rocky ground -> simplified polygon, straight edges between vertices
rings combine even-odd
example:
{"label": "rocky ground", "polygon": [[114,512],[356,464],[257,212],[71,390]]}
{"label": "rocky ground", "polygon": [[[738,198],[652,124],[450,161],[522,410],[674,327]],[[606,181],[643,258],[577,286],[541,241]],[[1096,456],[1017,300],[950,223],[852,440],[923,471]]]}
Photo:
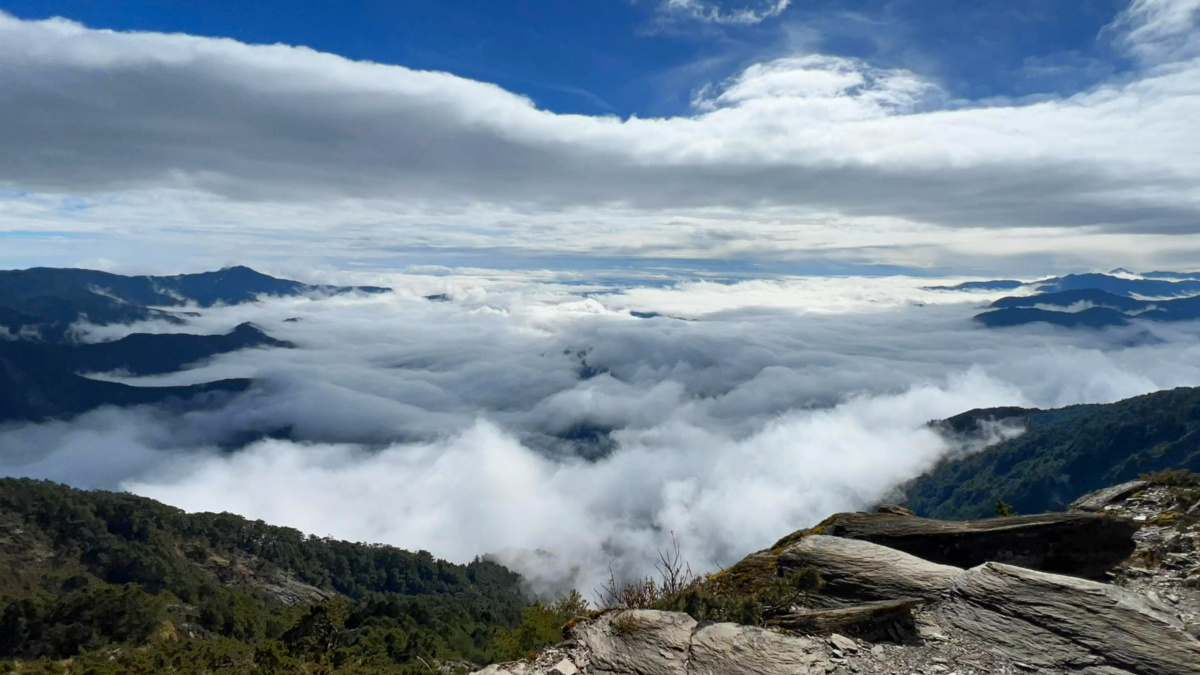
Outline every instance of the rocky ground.
{"label": "rocky ground", "polygon": [[578,622],[566,631],[566,641],[530,660],[488,666],[479,675],[698,675],[872,673],[960,675],[991,673],[1087,673],[1091,675],[1200,675],[1200,490],[1182,486],[1136,482],[1091,494],[1073,504],[1072,513],[951,523],[916,518],[894,508],[875,514],[838,514],[815,528],[790,535],[773,548],[750,556],[723,576],[745,586],[758,574],[780,575],[790,568],[815,567],[825,581],[820,598],[774,620],[769,627],[697,622],[685,613],[619,608]]}
{"label": "rocky ground", "polygon": [[1138,591],[1167,606],[1179,621],[1189,626],[1193,633],[1200,635],[1200,490],[1149,485],[1138,481],[1122,486],[1129,492],[1100,507],[1102,513],[1129,518],[1142,525],[1134,536],[1136,552],[1111,572],[1113,583]]}

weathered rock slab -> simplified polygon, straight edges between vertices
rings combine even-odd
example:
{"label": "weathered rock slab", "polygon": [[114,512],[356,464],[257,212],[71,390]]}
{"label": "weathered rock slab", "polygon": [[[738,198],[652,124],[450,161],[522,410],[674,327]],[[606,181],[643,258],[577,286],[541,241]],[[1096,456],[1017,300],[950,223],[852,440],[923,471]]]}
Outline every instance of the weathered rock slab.
{"label": "weathered rock slab", "polygon": [[885,504],[878,504],[875,509],[875,513],[880,513],[901,516],[915,516],[916,514],[911,510],[905,507],[893,504]]}
{"label": "weathered rock slab", "polygon": [[1069,505],[1068,510],[1094,512],[1103,511],[1105,507],[1126,497],[1148,486],[1148,482],[1141,480],[1133,480],[1086,494],[1076,500]]}
{"label": "weathered rock slab", "polygon": [[822,593],[842,598],[868,600],[890,600],[898,598],[915,598],[934,599],[950,588],[957,576],[964,572],[961,568],[930,562],[904,552],[866,541],[821,535],[812,535],[802,539],[780,554],[777,564],[781,568],[810,566],[816,569],[824,582]]}
{"label": "weathered rock slab", "polygon": [[1186,633],[1166,609],[1142,595],[1116,586],[989,562],[958,577],[942,610],[955,627],[989,641],[1014,659],[1043,668],[1074,669],[1143,675],[1200,675],[1200,641]]}
{"label": "weathered rock slab", "polygon": [[606,613],[591,621],[582,622],[570,629],[569,636],[585,647],[589,655],[589,662],[578,667],[590,666],[588,672],[597,675],[686,675],[692,636],[698,624],[688,614],[650,610],[619,610]]}
{"label": "weathered rock slab", "polygon": [[1126,519],[1076,511],[967,521],[949,521],[874,513],[844,513],[833,516],[820,524],[821,534],[866,541],[909,553],[929,561],[964,568],[971,568],[987,562],[999,562],[1061,574],[1098,578],[1127,558],[1135,548],[1133,537],[1138,525]]}
{"label": "weathered rock slab", "polygon": [[548,649],[536,659],[491,665],[475,674],[484,675],[824,675],[827,662],[824,645],[813,638],[789,635],[758,627],[724,623],[699,625],[686,614],[647,610],[618,610],[581,622],[569,630],[570,639],[558,648]]}
{"label": "weathered rock slab", "polygon": [[880,601],[832,609],[823,609],[784,614],[770,619],[768,624],[799,633],[823,635],[832,633],[831,639],[839,636],[838,632],[844,633],[868,640],[893,640],[899,643],[917,633],[912,610],[923,603],[920,599],[908,598],[901,599]]}
{"label": "weathered rock slab", "polygon": [[693,675],[792,675],[812,673],[825,673],[825,659],[816,642],[808,638],[784,635],[761,628],[725,623],[707,625],[699,629],[693,637],[689,673]]}

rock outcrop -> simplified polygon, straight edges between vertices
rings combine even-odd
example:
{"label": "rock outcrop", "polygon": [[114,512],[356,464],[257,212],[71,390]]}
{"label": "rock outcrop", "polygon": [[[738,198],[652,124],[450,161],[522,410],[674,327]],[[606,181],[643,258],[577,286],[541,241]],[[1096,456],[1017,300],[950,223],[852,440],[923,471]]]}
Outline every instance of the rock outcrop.
{"label": "rock outcrop", "polygon": [[809,638],[786,635],[756,627],[724,623],[704,625],[692,635],[690,658],[687,672],[693,675],[790,675],[809,673],[825,673],[825,659],[817,641]]}
{"label": "rock outcrop", "polygon": [[1098,579],[1129,556],[1134,550],[1133,537],[1138,525],[1124,519],[1084,512],[1067,512],[967,521],[946,521],[879,513],[846,513],[833,516],[813,530],[822,534],[867,541],[912,554],[929,561],[964,568],[974,567],[985,562],[996,561],[1046,571]]}
{"label": "rock outcrop", "polygon": [[834,597],[858,600],[881,600],[911,597],[930,599],[938,598],[952,585],[962,569],[930,562],[904,552],[869,542],[823,535],[814,535],[803,538],[780,554],[776,565],[782,568],[812,567],[817,570],[824,582],[823,592]]}
{"label": "rock outcrop", "polygon": [[725,623],[699,624],[685,614],[650,610],[619,610],[605,613],[592,620],[581,622],[569,630],[564,643],[533,660],[492,665],[477,673],[481,675],[572,675],[579,672],[601,675],[787,675],[825,673],[826,660],[821,641],[812,638],[791,636],[757,627]]}
{"label": "rock outcrop", "polygon": [[1106,673],[1141,673],[1157,675],[1200,672],[1200,642],[1186,633],[1167,608],[1143,595],[1113,585],[994,563],[988,563],[960,575],[943,610],[956,627],[993,643],[1012,658],[1044,668],[1086,668]]}
{"label": "rock outcrop", "polygon": [[[819,594],[797,594],[796,607],[764,616],[759,625],[697,622],[686,614],[651,610],[612,610],[573,624],[564,642],[531,660],[488,666],[486,675],[847,675],[851,673],[971,675],[989,673],[1083,673],[1089,675],[1200,675],[1200,626],[1200,515],[1187,513],[1198,492],[1144,483],[1113,488],[1077,501],[1078,512],[955,523],[934,521],[901,514],[841,514],[753,555],[707,582],[712,593],[752,594],[803,567],[817,570],[824,583]],[[1034,568],[1065,566],[1074,574],[1105,572],[1112,584]],[[1054,537],[1081,549],[1072,553],[1055,544]],[[964,570],[963,562],[994,556]]]}
{"label": "rock outcrop", "polygon": [[1148,486],[1147,482],[1143,480],[1135,480],[1086,494],[1070,504],[1069,510],[1077,511],[1096,512],[1103,511],[1106,506],[1123,499]]}
{"label": "rock outcrop", "polygon": [[914,598],[899,598],[830,609],[805,610],[774,616],[767,620],[768,625],[803,634],[845,634],[873,641],[890,639],[900,643],[917,633],[912,611],[922,604],[921,600]]}
{"label": "rock outcrop", "polygon": [[687,614],[646,610],[626,610],[607,613],[592,621],[583,622],[572,629],[570,636],[587,652],[588,658],[579,666],[590,666],[589,672],[599,675],[633,673],[640,675],[683,675],[687,673],[692,638],[698,623]]}
{"label": "rock outcrop", "polygon": [[1110,500],[1102,507],[1104,512],[1128,518],[1142,526],[1135,535],[1136,552],[1113,571],[1112,576],[1115,583],[1165,603],[1176,618],[1186,624],[1193,634],[1200,636],[1200,511],[1191,508],[1200,497],[1200,487],[1146,485],[1131,493]]}

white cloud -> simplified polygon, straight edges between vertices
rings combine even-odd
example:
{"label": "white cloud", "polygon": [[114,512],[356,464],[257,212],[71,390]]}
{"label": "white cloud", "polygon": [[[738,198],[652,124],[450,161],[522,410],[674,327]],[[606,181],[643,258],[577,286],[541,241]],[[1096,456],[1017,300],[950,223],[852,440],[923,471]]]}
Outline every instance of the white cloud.
{"label": "white cloud", "polygon": [[759,6],[753,7],[723,8],[719,2],[700,0],[665,0],[662,6],[664,11],[684,15],[691,19],[707,23],[719,24],[750,25],[758,24],[768,19],[778,17],[790,6],[792,0],[768,0],[760,2]]}
{"label": "white cloud", "polygon": [[[496,86],[446,74],[354,61],[302,48],[173,35],[92,30],[64,20],[30,22],[0,14],[0,142],[6,150],[0,184],[30,194],[0,198],[6,225],[113,241],[121,234],[142,252],[192,237],[187,250],[222,249],[220,236],[257,243],[237,250],[268,258],[288,227],[303,230],[334,265],[399,248],[544,250],[604,255],[778,258],[843,257],[932,266],[973,251],[972,265],[987,260],[986,229],[1002,230],[1024,243],[1019,252],[1037,252],[1074,264],[1138,264],[1109,258],[1115,250],[1164,260],[1200,222],[1200,75],[1200,62],[1185,59],[1139,71],[1076,95],[1033,103],[949,102],[936,83],[910,71],[880,69],[862,61],[817,55],[791,56],[756,64],[702,92],[691,115],[647,119],[554,114]],[[1132,7],[1120,30],[1138,45],[1158,44],[1150,37],[1186,35],[1187,5],[1142,2]],[[24,240],[15,246],[51,255],[71,245]],[[83,210],[62,208],[64,196],[84,196]]]}
{"label": "white cloud", "polygon": [[1133,55],[1151,64],[1159,64],[1200,57],[1200,39],[1197,34],[1200,17],[1200,0],[1133,0],[1132,4],[1107,28],[1116,35],[1117,41]]}
{"label": "white cloud", "polygon": [[836,123],[882,118],[892,114],[912,112],[927,94],[937,89],[935,85],[910,72],[902,70],[877,70],[853,59],[815,55],[789,57],[750,66],[728,82],[717,92],[703,89],[694,103],[698,109],[712,111],[721,108],[731,108],[769,101],[787,101],[795,106],[804,105],[803,117],[811,123]]}
{"label": "white cloud", "polygon": [[[27,22],[0,13],[0,185],[1,261],[24,260],[166,272],[250,261],[302,279],[395,285],[401,292],[387,297],[284,300],[206,311],[191,329],[218,333],[249,319],[301,349],[225,355],[193,371],[143,380],[163,384],[255,375],[264,384],[226,408],[173,417],[155,409],[94,411],[73,421],[0,429],[0,470],[88,485],[123,486],[191,508],[229,509],[323,534],[388,542],[462,560],[490,550],[545,581],[590,586],[614,557],[629,571],[645,571],[666,530],[678,531],[696,567],[713,568],[838,509],[857,508],[951,449],[922,426],[926,420],[996,403],[1052,406],[1122,398],[1166,387],[1200,384],[1200,343],[1189,325],[1074,332],[1048,327],[989,332],[966,320],[987,297],[920,291],[927,278],[814,278],[670,284],[691,258],[746,261],[746,275],[782,263],[965,266],[1033,275],[1054,267],[1194,265],[1200,250],[1200,66],[1194,51],[1195,1],[1137,0],[1111,29],[1144,67],[1083,93],[1031,103],[950,101],[936,83],[913,72],[821,55],[794,55],[755,64],[699,93],[688,115],[648,119],[555,114],[496,86],[446,74],[351,60],[302,48],[173,35],[100,31],[62,20]],[[732,9],[691,0],[667,5],[703,21],[752,23],[783,12],[786,1]],[[231,456],[216,449],[244,431],[290,431],[293,440],[265,440]],[[471,270],[500,266],[555,268],[534,273]],[[131,328],[91,329],[109,339]],[[412,275],[379,274],[409,264]],[[630,310],[665,315],[635,320]],[[420,299],[447,293],[450,304]]]}
{"label": "white cloud", "polygon": [[[580,296],[596,288],[502,276],[361,275],[334,281],[380,282],[400,288],[396,295],[282,300],[206,310],[188,330],[220,333],[248,319],[301,348],[227,354],[191,371],[133,381],[149,384],[179,384],[235,376],[258,376],[264,384],[225,408],[175,415],[155,409],[95,411],[72,421],[0,429],[0,471],[98,487],[122,486],[189,509],[228,510],[313,532],[419,548],[460,561],[491,551],[553,588],[572,583],[588,591],[614,560],[623,571],[646,572],[669,529],[677,532],[696,568],[713,569],[838,510],[861,508],[951,449],[924,426],[926,421],[989,405],[1053,406],[1115,400],[1163,388],[1200,384],[1200,338],[1188,324],[1073,332],[1049,326],[987,331],[968,320],[993,295],[921,291],[928,280],[911,278],[824,278],[628,287]],[[249,432],[290,430],[290,440],[263,440],[233,455],[217,448]],[[132,330],[179,330],[175,325],[92,328],[93,338],[113,338]],[[661,313],[658,318],[634,319],[630,310]],[[452,302],[427,302],[430,293],[446,293]]]}

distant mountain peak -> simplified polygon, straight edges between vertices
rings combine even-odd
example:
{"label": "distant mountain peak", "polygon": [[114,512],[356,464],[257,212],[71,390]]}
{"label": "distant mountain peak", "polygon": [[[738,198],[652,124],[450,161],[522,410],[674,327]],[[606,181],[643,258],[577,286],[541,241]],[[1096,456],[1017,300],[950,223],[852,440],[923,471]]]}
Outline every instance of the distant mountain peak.
{"label": "distant mountain peak", "polygon": [[[208,272],[167,276],[126,276],[93,270],[44,268],[0,271],[0,308],[32,318],[38,323],[65,327],[84,317],[93,324],[124,324],[151,319],[181,322],[183,317],[162,309],[193,304],[204,307],[252,302],[263,296],[289,296],[313,294],[338,294],[350,292],[374,293],[387,292],[388,288],[315,285],[269,276],[242,264]],[[0,326],[17,335],[28,322],[15,324],[15,313],[0,318]]]}
{"label": "distant mountain peak", "polygon": [[274,279],[276,278],[256,270],[250,267],[242,265],[236,265],[222,268],[215,273],[223,274],[227,276],[260,277],[264,277]]}
{"label": "distant mountain peak", "polygon": [[1168,280],[1138,276],[1127,277],[1093,273],[1067,276],[1038,282],[1038,294],[1004,297],[991,303],[990,311],[974,316],[976,320],[989,327],[1017,326],[1032,323],[1048,323],[1070,328],[1085,327],[1097,328],[1128,325],[1134,319],[1153,321],[1190,321],[1200,319],[1200,280],[1190,279]]}

